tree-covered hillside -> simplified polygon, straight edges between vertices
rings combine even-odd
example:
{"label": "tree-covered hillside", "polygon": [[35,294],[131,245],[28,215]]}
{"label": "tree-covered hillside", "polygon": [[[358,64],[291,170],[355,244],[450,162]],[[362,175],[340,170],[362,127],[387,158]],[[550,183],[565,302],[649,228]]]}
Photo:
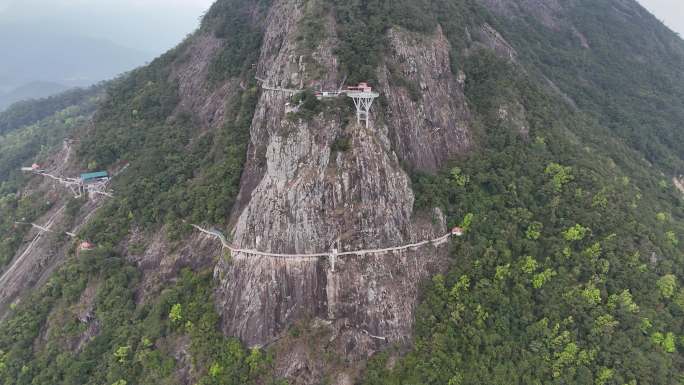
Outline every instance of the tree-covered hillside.
{"label": "tree-covered hillside", "polygon": [[29,221],[38,217],[52,205],[39,194],[21,194],[27,179],[19,170],[22,166],[29,165],[33,162],[41,162],[56,148],[61,147],[63,139],[72,134],[74,130],[87,122],[94,112],[98,101],[102,96],[102,87],[93,87],[86,90],[75,89],[58,96],[32,101],[18,103],[0,114],[0,272],[4,271],[5,267],[21,244],[23,237],[28,229],[24,226],[16,226],[14,221]]}
{"label": "tree-covered hillside", "polygon": [[[31,100],[16,103],[0,114],[0,133],[8,132],[37,122],[71,106],[76,106],[85,102],[96,93],[101,92],[103,86],[102,85],[84,89],[76,88],[65,92],[59,95],[49,97],[41,99]],[[91,107],[91,112],[94,107]]]}
{"label": "tree-covered hillside", "polygon": [[560,3],[554,28],[546,26],[539,20],[522,15],[509,18],[498,17],[494,24],[515,47],[524,63],[537,70],[557,85],[578,107],[642,154],[648,161],[658,164],[671,173],[683,171],[684,137],[681,130],[684,119],[684,47],[683,40],[634,1],[604,1],[574,0]]}
{"label": "tree-covered hillside", "polygon": [[[542,17],[524,0],[509,1],[520,6],[508,9],[495,0],[309,0],[297,40],[309,52],[328,36],[316,35],[322,14],[335,25],[340,72],[353,81],[379,82],[378,68],[387,61],[387,32],[394,27],[426,39],[440,28],[449,42],[452,74],[463,80],[475,146],[435,174],[410,170],[417,214],[439,206],[452,226],[461,225],[467,234],[451,243],[449,269],[426,283],[416,315],[415,339],[411,346],[390,346],[358,367],[360,385],[564,384],[680,384],[684,379],[684,196],[672,185],[672,177],[684,169],[684,43],[631,0],[549,2],[558,6]],[[263,94],[253,77],[264,36],[264,19],[272,0],[219,0],[209,11],[198,33],[150,64],[108,84],[106,99],[99,104],[91,124],[80,125],[93,109],[91,96],[68,108],[58,100],[16,106],[0,116],[0,237],[0,264],[6,263],[20,245],[22,236],[10,228],[13,218],[36,215],[46,208],[19,193],[23,180],[14,172],[18,165],[40,157],[75,128],[81,142],[76,155],[83,169],[101,169],[127,160],[131,167],[113,183],[116,193],[77,235],[98,245],[94,250],[77,252],[42,286],[14,308],[0,324],[0,384],[286,384],[276,373],[277,351],[270,346],[250,349],[220,331],[210,264],[200,263],[153,287],[143,287],[143,273],[129,257],[157,237],[169,242],[173,251],[191,234],[189,224],[204,221],[226,227],[238,196],[256,105]],[[182,91],[174,76],[180,66],[191,61],[187,48],[214,39],[221,41],[210,60],[201,89],[213,92],[230,82],[234,91],[221,100],[226,111],[220,124],[210,129],[183,107]],[[344,105],[327,108],[306,93],[300,95],[305,108],[292,119],[351,111]],[[496,52],[482,35],[493,27],[516,53],[508,56]],[[390,80],[418,101],[422,87],[398,76]],[[387,102],[381,98],[374,108],[376,121],[387,122]],[[338,362],[332,346],[319,360]],[[288,338],[303,338],[298,327],[291,328]],[[95,322],[82,322],[84,307]],[[349,140],[334,151],[349,151]],[[320,383],[335,383],[332,375]]]}
{"label": "tree-covered hillside", "polygon": [[[684,211],[681,194],[626,146],[605,136],[601,138],[616,148],[608,149],[569,140],[567,131],[589,136],[602,131],[595,121],[564,106],[560,99],[540,90],[509,65],[487,54],[474,56],[466,61],[469,99],[482,119],[484,151],[455,163],[452,169],[436,176],[417,175],[415,181],[419,205],[444,207],[453,219],[467,217],[468,234],[452,251],[454,266],[448,274],[435,277],[427,289],[417,317],[415,350],[389,367],[388,355],[381,355],[372,361],[365,384],[565,384],[679,384],[684,344],[681,315],[684,310],[684,289],[679,288],[682,278],[682,238]],[[502,95],[518,95],[531,118],[530,139],[521,138],[498,120],[496,100]],[[630,168],[616,165],[631,162]]]}

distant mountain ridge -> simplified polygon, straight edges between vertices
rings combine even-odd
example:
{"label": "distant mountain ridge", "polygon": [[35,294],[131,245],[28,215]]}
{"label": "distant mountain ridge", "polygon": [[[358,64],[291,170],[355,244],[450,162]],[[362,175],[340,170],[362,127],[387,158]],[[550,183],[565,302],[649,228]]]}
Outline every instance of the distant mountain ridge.
{"label": "distant mountain ridge", "polygon": [[15,88],[4,94],[0,93],[0,110],[5,108],[16,102],[24,100],[46,97],[57,94],[66,90],[70,87],[55,82],[35,81]]}
{"label": "distant mountain ridge", "polygon": [[121,46],[104,39],[93,38],[86,35],[68,34],[41,28],[36,25],[0,24],[0,52],[6,53],[0,64],[0,111],[12,103],[21,100],[48,96],[65,90],[72,87],[87,86],[103,80],[109,79],[143,64],[152,58],[153,54]]}

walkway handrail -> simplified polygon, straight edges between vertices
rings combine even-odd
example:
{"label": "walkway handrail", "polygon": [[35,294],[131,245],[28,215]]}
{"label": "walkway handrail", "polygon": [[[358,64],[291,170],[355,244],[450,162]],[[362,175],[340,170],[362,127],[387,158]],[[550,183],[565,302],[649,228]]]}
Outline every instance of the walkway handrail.
{"label": "walkway handrail", "polygon": [[[215,230],[206,230],[192,223],[192,227],[205,234],[216,238],[220,240],[223,247],[228,249],[232,252],[248,254],[258,256],[277,258],[296,258],[301,259],[327,257],[331,256],[332,252],[305,254],[292,254],[272,253],[255,250],[239,248],[228,243],[224,235]],[[334,254],[338,257],[355,255],[362,256],[368,254],[379,254],[418,248],[430,244],[437,246],[444,244],[453,234],[452,232],[437,238],[415,243],[388,248],[376,249],[365,249],[353,251],[341,252]]]}

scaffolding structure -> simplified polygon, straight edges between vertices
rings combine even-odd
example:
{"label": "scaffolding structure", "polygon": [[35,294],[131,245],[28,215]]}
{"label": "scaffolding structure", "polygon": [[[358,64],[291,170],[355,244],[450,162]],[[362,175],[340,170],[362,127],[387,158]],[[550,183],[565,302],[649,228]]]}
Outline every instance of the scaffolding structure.
{"label": "scaffolding structure", "polygon": [[114,197],[111,193],[106,190],[111,179],[106,172],[98,173],[102,175],[95,177],[89,177],[88,174],[83,174],[78,178],[63,177],[58,175],[54,175],[34,165],[33,167],[23,167],[20,169],[24,172],[28,172],[49,178],[57,182],[70,190],[75,198],[80,198],[84,196],[89,197],[96,195],[100,195],[108,197]]}
{"label": "scaffolding structure", "polygon": [[346,91],[347,96],[353,99],[356,109],[357,118],[357,122],[360,126],[362,121],[363,123],[364,121],[366,129],[370,127],[370,110],[374,101],[379,95],[378,93],[370,91],[369,92],[359,91]]}

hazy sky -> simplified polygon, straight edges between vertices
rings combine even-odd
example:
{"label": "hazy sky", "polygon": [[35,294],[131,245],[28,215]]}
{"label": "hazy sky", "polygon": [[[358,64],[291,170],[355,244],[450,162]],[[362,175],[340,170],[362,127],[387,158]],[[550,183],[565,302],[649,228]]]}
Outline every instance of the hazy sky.
{"label": "hazy sky", "polygon": [[[158,54],[174,46],[197,27],[201,16],[214,0],[0,0],[0,23],[14,22],[35,25],[45,29],[54,29],[64,32],[81,32],[97,38],[105,38],[124,46]],[[684,36],[684,0],[637,0],[671,28]]]}
{"label": "hazy sky", "polygon": [[638,0],[639,2],[659,19],[665,22],[666,25],[679,34],[684,37],[684,0]]}
{"label": "hazy sky", "polygon": [[41,28],[54,29],[64,32],[77,32],[97,38],[105,38],[121,45],[157,54],[161,53],[174,46],[199,25],[199,19],[214,0],[0,0],[0,23],[17,23],[35,25]]}

